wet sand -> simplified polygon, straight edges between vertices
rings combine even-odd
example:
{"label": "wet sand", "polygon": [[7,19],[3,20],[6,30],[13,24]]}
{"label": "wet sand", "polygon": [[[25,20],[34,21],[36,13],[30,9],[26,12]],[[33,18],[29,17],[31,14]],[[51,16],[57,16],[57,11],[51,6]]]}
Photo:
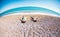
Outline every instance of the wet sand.
{"label": "wet sand", "polygon": [[[12,16],[0,17],[0,37],[60,37],[60,17],[51,16],[41,15],[14,15]],[[25,23],[21,23],[20,18],[21,20],[22,16],[25,16],[26,18],[26,22]],[[31,16],[35,18],[37,18],[37,22],[33,22],[31,19]]]}

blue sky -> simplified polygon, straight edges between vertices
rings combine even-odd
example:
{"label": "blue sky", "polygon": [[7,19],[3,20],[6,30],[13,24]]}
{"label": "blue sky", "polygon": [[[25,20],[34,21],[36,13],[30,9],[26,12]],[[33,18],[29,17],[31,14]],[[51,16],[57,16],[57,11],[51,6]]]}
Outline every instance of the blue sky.
{"label": "blue sky", "polygon": [[19,7],[29,6],[33,6],[40,7],[52,10],[56,12],[60,13],[60,7],[59,3],[60,5],[60,0],[0,0],[0,13],[1,13],[8,10]]}

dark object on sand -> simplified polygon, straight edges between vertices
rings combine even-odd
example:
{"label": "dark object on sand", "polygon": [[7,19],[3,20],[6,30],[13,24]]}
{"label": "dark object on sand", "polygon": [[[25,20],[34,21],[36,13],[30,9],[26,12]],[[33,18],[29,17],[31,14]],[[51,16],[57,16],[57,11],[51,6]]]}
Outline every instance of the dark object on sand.
{"label": "dark object on sand", "polygon": [[33,22],[37,22],[37,19],[34,19],[32,16],[31,19]]}

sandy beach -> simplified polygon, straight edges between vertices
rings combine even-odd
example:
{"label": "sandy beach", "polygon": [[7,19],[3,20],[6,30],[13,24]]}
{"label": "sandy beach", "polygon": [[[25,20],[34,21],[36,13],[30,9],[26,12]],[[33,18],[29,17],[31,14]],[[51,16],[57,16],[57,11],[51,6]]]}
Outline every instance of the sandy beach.
{"label": "sandy beach", "polygon": [[[0,37],[60,37],[60,17],[50,16],[44,15],[10,15],[12,16],[0,17]],[[25,19],[26,17],[25,21],[27,22],[23,23],[22,23],[20,19],[23,17],[24,16]],[[37,21],[35,23],[32,19],[31,21],[31,17],[36,18]]]}

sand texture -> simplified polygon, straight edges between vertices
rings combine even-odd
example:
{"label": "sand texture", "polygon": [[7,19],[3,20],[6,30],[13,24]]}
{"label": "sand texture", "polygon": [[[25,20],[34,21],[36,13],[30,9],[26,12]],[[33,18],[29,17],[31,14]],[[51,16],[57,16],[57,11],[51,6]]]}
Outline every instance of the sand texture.
{"label": "sand texture", "polygon": [[[60,37],[60,17],[47,16],[43,15],[24,15],[26,18],[26,22],[24,23],[22,23],[20,19],[21,19],[23,15],[14,15],[12,16],[0,17],[0,37]],[[31,16],[32,17],[36,18],[37,21],[35,22],[31,20]]]}

